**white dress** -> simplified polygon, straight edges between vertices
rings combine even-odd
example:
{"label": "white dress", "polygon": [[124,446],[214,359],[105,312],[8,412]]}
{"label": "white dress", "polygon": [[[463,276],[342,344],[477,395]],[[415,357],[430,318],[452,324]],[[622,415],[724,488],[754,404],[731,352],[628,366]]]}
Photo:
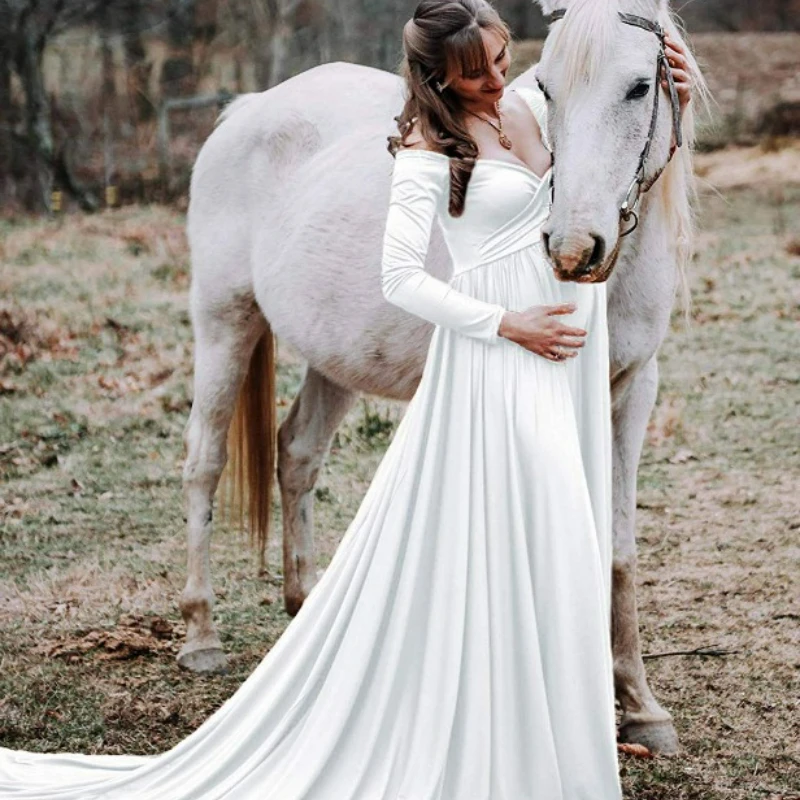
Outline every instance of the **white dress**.
{"label": "white dress", "polygon": [[[620,799],[610,641],[610,411],[605,286],[557,282],[541,249],[540,228],[548,213],[547,181],[519,163],[479,159],[471,177],[462,218],[448,214],[449,172],[446,155],[405,149],[396,156],[383,248],[382,285],[386,299],[436,324],[420,382],[356,514],[327,569],[277,643],[235,694],[198,729],[171,750],[155,756],[38,754],[0,749],[0,798],[48,800],[462,800],[616,800]],[[559,318],[589,331],[576,358],[553,363],[496,334],[503,310],[574,301],[578,311]],[[449,284],[423,270],[433,220],[441,225],[455,268]],[[541,95],[520,89],[544,128]]]}

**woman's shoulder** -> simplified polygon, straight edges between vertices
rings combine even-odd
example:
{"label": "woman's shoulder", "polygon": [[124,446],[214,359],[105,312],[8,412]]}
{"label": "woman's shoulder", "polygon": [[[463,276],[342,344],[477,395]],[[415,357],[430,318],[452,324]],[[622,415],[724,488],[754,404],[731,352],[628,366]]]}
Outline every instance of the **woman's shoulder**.
{"label": "woman's shoulder", "polygon": [[400,172],[406,175],[413,173],[415,177],[427,180],[432,188],[440,188],[449,172],[449,156],[434,147],[426,140],[422,136],[416,128],[414,119],[409,130],[403,138],[404,144],[397,149],[395,155],[395,173]]}
{"label": "woman's shoulder", "polygon": [[425,196],[437,203],[446,195],[449,178],[449,160],[447,156],[430,150],[406,147],[396,151],[394,159],[392,185],[397,197],[408,199]]}
{"label": "woman's shoulder", "polygon": [[417,123],[417,118],[413,117],[410,123],[410,126],[403,137],[403,144],[399,147],[397,152],[418,152],[431,153],[442,157],[447,158],[446,154],[439,150],[425,139],[422,134]]}
{"label": "woman's shoulder", "polygon": [[516,95],[523,100],[526,105],[537,108],[546,107],[545,97],[540,88],[535,84],[520,84],[509,87],[512,93]]}
{"label": "woman's shoulder", "polygon": [[438,195],[443,193],[449,179],[449,156],[433,150],[413,147],[402,147],[395,152],[393,171],[395,182],[399,181],[422,188],[432,195]]}
{"label": "woman's shoulder", "polygon": [[549,148],[549,144],[547,141],[546,126],[547,111],[546,100],[541,90],[537,86],[522,85],[518,86],[510,87],[510,94],[517,97],[521,105],[527,109],[524,113],[532,113],[538,125],[540,132],[540,137],[545,145]]}

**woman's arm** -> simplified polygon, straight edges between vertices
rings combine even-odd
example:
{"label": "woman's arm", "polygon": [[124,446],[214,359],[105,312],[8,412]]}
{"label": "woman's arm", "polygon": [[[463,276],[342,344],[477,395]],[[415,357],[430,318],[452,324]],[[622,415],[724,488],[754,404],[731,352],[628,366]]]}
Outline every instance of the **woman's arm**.
{"label": "woman's arm", "polygon": [[424,267],[432,225],[440,199],[449,182],[448,161],[417,151],[401,151],[395,159],[389,208],[383,242],[381,277],[382,292],[386,300],[426,320],[491,344],[501,341],[498,329],[506,310],[503,306],[483,301],[465,294],[427,272]]}

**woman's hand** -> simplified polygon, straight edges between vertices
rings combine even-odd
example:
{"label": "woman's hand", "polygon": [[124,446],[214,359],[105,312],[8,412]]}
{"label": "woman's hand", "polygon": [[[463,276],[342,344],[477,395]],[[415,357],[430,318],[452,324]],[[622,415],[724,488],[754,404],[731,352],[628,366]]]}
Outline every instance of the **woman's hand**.
{"label": "woman's hand", "polygon": [[498,334],[515,342],[526,349],[551,361],[563,361],[578,354],[578,349],[584,345],[587,331],[566,325],[557,319],[557,315],[573,313],[576,308],[574,302],[565,304],[532,306],[520,312],[509,311],[503,316],[498,330]]}
{"label": "woman's hand", "polygon": [[[684,48],[666,32],[665,37],[665,53],[667,57],[675,84],[679,100],[681,114],[691,99],[691,81],[688,62]],[[662,80],[662,84],[666,89],[669,85],[665,76]]]}

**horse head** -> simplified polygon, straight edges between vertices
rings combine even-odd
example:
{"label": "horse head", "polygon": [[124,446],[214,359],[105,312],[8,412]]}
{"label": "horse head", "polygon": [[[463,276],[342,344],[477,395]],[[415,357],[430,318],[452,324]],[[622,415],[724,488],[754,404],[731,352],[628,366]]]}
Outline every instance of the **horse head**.
{"label": "horse head", "polygon": [[663,57],[663,31],[682,41],[665,0],[539,0],[544,12],[551,16],[551,28],[534,75],[547,100],[547,137],[554,156],[551,178],[552,205],[550,216],[543,228],[543,240],[557,277],[563,281],[598,282],[608,279],[616,262],[622,237],[638,223],[636,208],[640,195],[654,183],[670,161],[672,146],[681,140],[681,122],[673,85],[667,92],[659,80],[670,72]]}

